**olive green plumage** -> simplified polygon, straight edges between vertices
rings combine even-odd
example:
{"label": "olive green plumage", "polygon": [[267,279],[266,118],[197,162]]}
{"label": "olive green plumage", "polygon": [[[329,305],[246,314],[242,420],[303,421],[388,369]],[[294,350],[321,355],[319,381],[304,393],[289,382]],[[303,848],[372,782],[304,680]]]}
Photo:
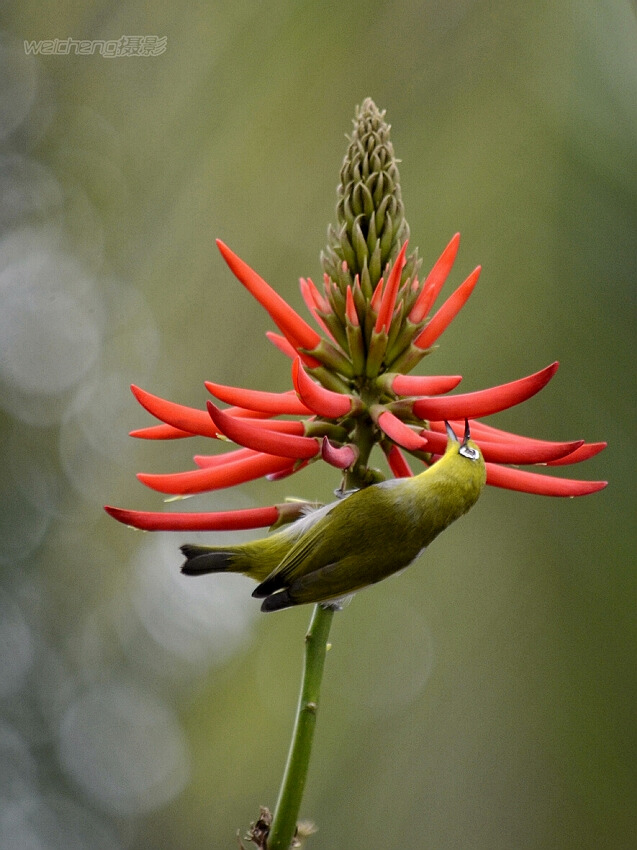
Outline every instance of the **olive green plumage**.
{"label": "olive green plumage", "polygon": [[445,454],[427,470],[412,478],[391,479],[354,492],[345,498],[308,514],[282,530],[260,540],[229,547],[182,546],[186,559],[181,571],[189,575],[226,571],[242,573],[260,582],[252,595],[263,599],[262,610],[271,611],[299,604],[333,601],[383,579],[407,566],[450,524],[469,510],[478,499],[486,480],[485,464],[478,446],[469,439],[468,427],[461,444],[448,426],[449,438]]}

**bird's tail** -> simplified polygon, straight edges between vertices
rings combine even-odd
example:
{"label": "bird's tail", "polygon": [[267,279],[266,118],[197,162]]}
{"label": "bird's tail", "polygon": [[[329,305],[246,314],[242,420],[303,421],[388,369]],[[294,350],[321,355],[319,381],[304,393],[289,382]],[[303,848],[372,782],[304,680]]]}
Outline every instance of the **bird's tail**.
{"label": "bird's tail", "polygon": [[231,549],[226,549],[186,544],[181,546],[181,550],[186,559],[181,568],[181,572],[186,575],[198,575],[228,571],[233,572],[240,571],[236,565],[235,552]]}

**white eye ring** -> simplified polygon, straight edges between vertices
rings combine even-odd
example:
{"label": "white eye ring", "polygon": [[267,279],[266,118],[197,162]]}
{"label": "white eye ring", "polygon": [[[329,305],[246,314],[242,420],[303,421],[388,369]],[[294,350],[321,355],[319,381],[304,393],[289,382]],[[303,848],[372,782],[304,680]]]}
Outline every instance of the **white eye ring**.
{"label": "white eye ring", "polygon": [[479,451],[476,449],[466,445],[461,445],[459,449],[459,454],[469,459],[473,460],[477,460],[479,457]]}

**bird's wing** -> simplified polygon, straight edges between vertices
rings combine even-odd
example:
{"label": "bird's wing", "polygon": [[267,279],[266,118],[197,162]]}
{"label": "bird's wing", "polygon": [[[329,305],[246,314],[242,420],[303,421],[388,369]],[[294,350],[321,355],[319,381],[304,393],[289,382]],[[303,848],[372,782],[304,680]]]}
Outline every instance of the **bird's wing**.
{"label": "bird's wing", "polygon": [[[337,569],[347,573],[345,566],[353,556],[359,554],[364,549],[370,559],[378,568],[379,577],[386,573],[386,566],[404,560],[395,554],[414,523],[412,513],[400,500],[385,494],[402,483],[388,481],[355,492],[344,500],[335,504],[295,540],[274,570],[252,593],[257,598],[263,598],[295,583],[310,575],[326,569],[332,580]],[[379,525],[387,530],[381,541],[378,533]],[[347,502],[351,505],[351,510],[341,510]],[[408,564],[416,552],[403,563]],[[366,583],[379,579],[372,576]]]}
{"label": "bird's wing", "polygon": [[[320,543],[324,538],[325,531],[332,520],[332,515],[328,512],[321,517],[302,534],[291,547],[278,565],[267,578],[256,587],[252,595],[257,598],[262,598],[289,584],[293,576],[310,557],[318,554],[317,550]],[[316,568],[325,565],[319,563]]]}

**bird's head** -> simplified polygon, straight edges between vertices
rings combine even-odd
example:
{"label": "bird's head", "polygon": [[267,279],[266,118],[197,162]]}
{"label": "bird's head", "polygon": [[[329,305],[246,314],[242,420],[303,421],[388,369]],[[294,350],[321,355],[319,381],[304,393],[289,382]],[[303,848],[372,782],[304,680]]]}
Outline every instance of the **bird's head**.
{"label": "bird's head", "polygon": [[452,452],[461,456],[471,461],[482,461],[482,454],[479,447],[475,442],[471,440],[469,421],[465,418],[465,428],[462,441],[459,440],[449,422],[445,420],[445,426],[448,438],[446,453]]}
{"label": "bird's head", "polygon": [[456,471],[464,479],[477,483],[482,487],[486,480],[486,468],[482,452],[477,444],[471,440],[469,421],[465,418],[465,427],[462,441],[457,437],[449,422],[445,421],[448,440],[444,458]]}

